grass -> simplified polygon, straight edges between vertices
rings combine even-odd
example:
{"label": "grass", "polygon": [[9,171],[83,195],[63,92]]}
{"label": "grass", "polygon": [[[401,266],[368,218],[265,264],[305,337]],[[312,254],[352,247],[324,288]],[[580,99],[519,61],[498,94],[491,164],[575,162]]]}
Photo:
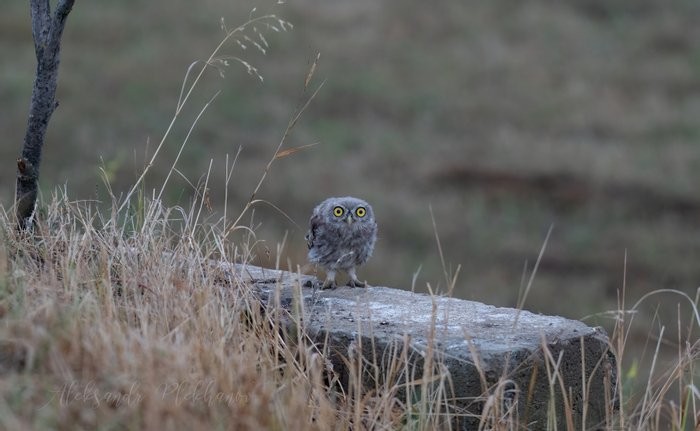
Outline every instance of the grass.
{"label": "grass", "polygon": [[[206,263],[219,258],[249,263],[249,227],[198,219],[202,201],[196,199],[189,208],[166,208],[158,201],[142,200],[138,215],[132,210],[102,212],[89,202],[73,201],[59,189],[40,218],[33,236],[18,232],[7,213],[0,214],[0,428],[5,429],[303,429],[450,429],[452,419],[464,414],[450,409],[450,380],[447,365],[439,350],[428,348],[418,369],[408,344],[398,343],[380,357],[372,353],[372,343],[356,343],[343,358],[349,381],[341,387],[338,369],[331,368],[329,346],[313,342],[306,333],[301,311],[270,306],[264,313],[251,286],[234,273],[217,271]],[[670,338],[664,326],[649,333],[651,357],[627,357],[631,324],[647,297],[628,307],[623,283],[618,311],[609,313],[615,324],[609,347],[617,356],[617,380],[608,380],[606,424],[587,424],[596,429],[657,429],[692,430],[700,424],[700,392],[697,385],[700,342],[697,337],[699,296],[683,298],[694,312],[675,321],[684,338]],[[484,391],[481,412],[476,414],[480,429],[511,430],[528,426],[517,413],[517,403],[529,399],[526,387],[517,399],[506,374],[492,388],[481,370]],[[551,398],[549,430],[558,422],[570,430],[579,421],[566,398],[559,408]],[[559,359],[543,344],[544,359],[552,395],[562,387]],[[671,344],[677,353],[673,361],[661,363],[660,346]],[[246,231],[240,239],[232,240],[229,231]],[[479,351],[471,352],[479,368]]]}
{"label": "grass", "polygon": [[[284,94],[306,80],[302,71],[295,82],[286,82],[290,70],[308,70],[316,51],[301,65],[291,60],[266,72],[266,84],[280,95],[253,91],[248,79],[239,96],[223,93],[227,107],[214,111],[206,104],[221,86],[192,74],[179,97],[173,96],[172,75],[181,78],[188,50],[202,51],[196,42],[141,28],[148,17],[110,21],[97,39],[118,45],[132,37],[154,35],[132,52],[109,53],[91,46],[93,11],[88,4],[74,12],[68,26],[62,74],[62,107],[54,118],[51,139],[65,144],[50,146],[43,178],[64,178],[60,169],[76,171],[66,189],[44,187],[46,208],[35,237],[18,236],[7,213],[3,216],[0,279],[0,417],[2,428],[181,428],[354,429],[363,427],[432,429],[444,425],[448,382],[438,356],[426,375],[416,375],[398,349],[384,385],[366,388],[362,368],[378,368],[359,358],[346,358],[354,373],[349,387],[339,391],[324,366],[326,354],[301,336],[280,338],[280,321],[259,311],[246,284],[232,279],[225,289],[201,268],[207,258],[268,264],[303,261],[303,218],[319,196],[341,191],[366,196],[384,216],[399,219],[382,225],[382,242],[366,277],[405,287],[420,263],[419,291],[425,280],[441,280],[447,263],[431,250],[436,219],[445,255],[463,262],[460,282],[437,282],[437,289],[459,296],[580,317],[609,328],[618,362],[620,409],[610,399],[607,430],[618,427],[692,429],[698,420],[696,293],[688,288],[697,278],[693,226],[696,153],[693,149],[693,98],[677,92],[693,86],[683,54],[696,48],[680,31],[695,8],[680,2],[666,14],[667,27],[651,25],[655,7],[649,5],[631,22],[625,13],[589,2],[590,10],[561,5],[543,14],[539,3],[511,11],[503,27],[495,26],[491,6],[477,6],[472,15],[453,5],[442,11],[450,20],[431,21],[418,4],[393,15],[366,2],[355,10],[369,34],[347,50],[358,55],[385,55],[404,46],[416,27],[431,35],[393,62],[365,75],[374,79],[332,78],[308,113],[310,120],[279,141],[275,131],[284,128],[287,113],[306,102],[314,86],[299,100]],[[484,395],[483,428],[516,429],[519,419],[501,408],[506,385]],[[95,52],[108,80],[97,79],[88,93],[114,95],[112,104],[78,96],[78,65],[90,70],[83,52]],[[668,77],[643,68],[629,85],[625,60],[637,65],[654,44],[670,40],[682,48],[662,55]],[[537,258],[537,246],[554,220],[556,226],[527,299],[516,296],[526,257]],[[104,154],[107,161],[97,195],[108,207],[72,201],[66,190],[92,198],[97,180],[95,159],[67,160],[64,154]],[[145,142],[142,118],[159,131],[176,105],[173,127],[146,149],[123,149],[122,142]],[[327,37],[318,43],[330,78],[351,67]],[[679,289],[687,295],[674,303],[662,291],[628,310],[618,293],[637,298],[661,285]],[[319,134],[337,142],[294,155],[294,163],[272,164],[283,147],[296,148],[316,141]],[[563,188],[564,207],[548,201],[547,174],[585,187]],[[23,110],[14,108],[0,123],[18,143]],[[147,63],[151,55],[170,43],[182,45],[165,66]],[[30,70],[28,56],[16,55],[6,71],[20,87],[18,70]],[[333,5],[318,8],[318,22],[329,14],[346,23]],[[549,37],[523,37],[532,24],[543,25]],[[302,41],[313,40],[314,18],[309,18]],[[13,87],[2,92],[26,103],[25,93]],[[564,53],[575,47],[580,56],[567,66]],[[387,169],[387,163],[412,166],[409,173]],[[290,229],[287,245],[266,253]],[[29,34],[24,27],[2,25],[14,35]],[[243,124],[226,124],[240,112],[248,113]],[[556,387],[556,358],[550,358],[552,386]],[[209,160],[228,152],[224,167]],[[275,65],[252,54],[251,64]],[[398,391],[397,376],[412,378]],[[372,137],[406,142],[377,144]],[[625,262],[620,241],[632,249]],[[210,78],[219,70],[206,67],[203,77]],[[445,57],[455,61],[456,68],[444,68]],[[359,173],[351,182],[339,171]],[[594,48],[578,46],[579,35]],[[274,128],[258,111],[270,113]],[[454,90],[468,76],[464,92]],[[612,303],[617,311],[598,314]],[[169,12],[158,22],[167,28]],[[338,102],[352,92],[350,104]],[[199,147],[215,153],[204,158]],[[558,92],[542,92],[554,83]],[[274,152],[262,144],[274,140]],[[502,180],[514,172],[515,183]],[[485,58],[474,66],[468,58]],[[189,179],[205,170],[202,180]],[[262,128],[244,132],[253,123]]]}

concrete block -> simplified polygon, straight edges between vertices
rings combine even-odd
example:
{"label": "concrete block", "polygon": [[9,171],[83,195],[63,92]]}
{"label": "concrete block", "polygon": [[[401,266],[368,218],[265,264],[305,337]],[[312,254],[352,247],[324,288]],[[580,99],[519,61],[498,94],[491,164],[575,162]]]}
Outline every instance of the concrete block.
{"label": "concrete block", "polygon": [[[239,277],[255,289],[264,307],[282,307],[300,318],[290,320],[287,324],[300,325],[309,337],[329,352],[333,368],[347,391],[350,380],[359,378],[370,389],[383,384],[390,370],[396,371],[396,358],[403,354],[406,363],[394,379],[399,384],[431,376],[435,384],[444,383],[450,422],[459,429],[478,429],[485,408],[501,414],[514,416],[522,428],[546,429],[548,420],[554,420],[558,429],[567,429],[567,420],[576,430],[603,428],[614,404],[615,358],[608,347],[608,337],[602,329],[590,327],[581,322],[556,316],[547,316],[510,308],[500,308],[476,302],[441,296],[432,296],[389,287],[343,288],[319,290],[302,286],[309,281],[317,281],[314,277],[250,266],[221,264],[229,275]],[[365,364],[379,364],[365,368],[360,377],[347,366],[360,356],[366,359]],[[402,388],[397,393],[398,397],[407,396]],[[564,404],[570,406],[568,420]],[[409,396],[417,397],[415,390]]]}

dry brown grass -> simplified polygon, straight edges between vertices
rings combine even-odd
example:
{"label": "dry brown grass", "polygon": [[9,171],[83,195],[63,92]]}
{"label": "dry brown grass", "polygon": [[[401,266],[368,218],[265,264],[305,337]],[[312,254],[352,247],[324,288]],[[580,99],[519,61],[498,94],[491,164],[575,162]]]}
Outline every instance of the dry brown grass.
{"label": "dry brown grass", "polygon": [[[64,202],[54,204],[36,240],[17,237],[5,223],[2,305],[3,374],[2,427],[7,429],[34,428],[70,428],[73,423],[86,430],[111,424],[119,428],[213,429],[217,428],[275,429],[308,427],[313,418],[319,429],[327,429],[332,415],[328,402],[315,405],[310,400],[327,398],[318,380],[321,370],[316,356],[302,354],[277,335],[277,328],[254,307],[245,287],[235,282],[222,288],[203,272],[202,263],[212,249],[193,247],[189,231],[177,232],[165,214],[145,221],[147,234],[132,231],[124,224],[118,229],[94,229],[94,221],[81,205]],[[166,257],[164,251],[174,252]]]}
{"label": "dry brown grass", "polygon": [[[231,260],[244,261],[247,245],[227,241],[222,223],[195,223],[199,201],[190,208],[164,208],[156,201],[143,201],[143,216],[114,213],[104,218],[89,202],[71,202],[65,193],[57,193],[38,223],[34,235],[19,234],[5,212],[0,219],[0,428],[5,429],[399,429],[447,429],[456,413],[450,409],[450,378],[439,352],[428,348],[421,370],[413,368],[407,347],[399,345],[380,359],[361,350],[368,345],[351,347],[345,360],[350,375],[347,387],[341,387],[324,349],[308,340],[298,314],[276,307],[263,312],[249,285],[233,274],[213,271],[206,262],[224,252]],[[700,395],[697,384],[700,341],[690,335],[697,326],[697,298],[685,298],[693,304],[694,315],[677,322],[689,337],[676,341],[678,356],[671,366],[652,366],[640,397],[624,391],[631,376],[619,365],[617,383],[610,381],[608,418],[602,429],[693,429],[700,419]],[[494,388],[484,384],[481,429],[522,429],[506,376]],[[622,365],[631,321],[639,304],[616,313],[617,328],[610,345]],[[564,383],[558,370],[560,358],[549,356],[544,349],[552,393]],[[565,400],[563,411],[557,411],[552,403],[550,428],[561,414],[571,430],[574,420]],[[670,343],[661,327],[656,344]],[[528,390],[524,390],[518,402],[526,402]]]}

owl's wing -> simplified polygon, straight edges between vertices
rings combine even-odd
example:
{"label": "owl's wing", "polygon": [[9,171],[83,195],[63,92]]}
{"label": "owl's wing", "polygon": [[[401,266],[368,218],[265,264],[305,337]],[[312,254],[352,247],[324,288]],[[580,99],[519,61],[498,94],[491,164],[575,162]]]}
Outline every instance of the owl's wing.
{"label": "owl's wing", "polygon": [[311,218],[309,224],[309,230],[304,238],[306,239],[308,248],[311,249],[314,244],[314,240],[316,236],[316,231],[319,225],[322,221],[320,216],[318,214],[314,214]]}

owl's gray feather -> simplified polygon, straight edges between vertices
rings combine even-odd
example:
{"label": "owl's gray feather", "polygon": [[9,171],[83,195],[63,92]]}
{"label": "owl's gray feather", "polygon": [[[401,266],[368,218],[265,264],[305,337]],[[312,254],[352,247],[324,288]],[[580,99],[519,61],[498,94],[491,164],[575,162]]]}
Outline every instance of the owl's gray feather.
{"label": "owl's gray feather", "polygon": [[341,270],[349,273],[352,285],[364,285],[356,279],[355,268],[365,263],[371,257],[377,237],[377,226],[372,208],[366,201],[351,197],[333,197],[322,202],[314,209],[309,222],[309,229],[306,238],[309,249],[308,257],[310,262],[320,265],[328,272],[329,279],[326,280],[326,285],[334,283],[335,271]]}

